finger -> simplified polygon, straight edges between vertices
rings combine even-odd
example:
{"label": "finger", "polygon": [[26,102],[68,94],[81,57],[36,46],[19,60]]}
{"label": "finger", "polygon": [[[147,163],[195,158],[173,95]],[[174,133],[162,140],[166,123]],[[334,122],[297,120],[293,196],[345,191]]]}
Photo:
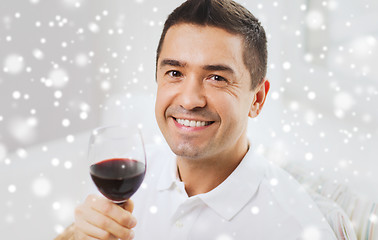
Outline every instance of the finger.
{"label": "finger", "polygon": [[[86,235],[82,233],[78,233],[80,234],[75,235],[75,238],[73,239],[78,240],[99,240],[99,238],[94,238],[90,236]],[[114,236],[112,236],[108,238],[105,239],[108,240],[118,240],[120,239]]]}
{"label": "finger", "polygon": [[134,208],[134,204],[132,200],[130,199],[128,200],[124,203],[123,204],[121,207],[126,210],[130,212],[131,213],[133,212]]}
{"label": "finger", "polygon": [[[91,236],[87,236],[89,235],[83,233],[79,231],[77,232],[76,232],[74,236],[74,240],[99,240],[99,238],[95,238]],[[118,240],[120,239],[112,235],[108,238],[105,239],[108,240]]]}
{"label": "finger", "polygon": [[74,237],[75,240],[99,240],[96,238],[94,238],[85,234],[81,232],[75,232]]}
{"label": "finger", "polygon": [[[98,205],[110,205],[111,207],[116,206],[112,209],[115,209],[121,212],[121,216],[123,212],[131,216],[131,214],[120,207],[108,201],[104,201],[92,196],[87,198],[86,204],[82,204],[78,206],[75,210],[75,223],[78,229],[88,236],[94,237],[98,239],[119,239],[117,238],[125,239],[131,239],[134,233],[132,231],[116,222],[108,216],[103,213],[99,212],[92,208]],[[127,219],[128,223],[131,220]],[[118,238],[113,237],[115,236]],[[92,200],[95,199],[95,201]]]}
{"label": "finger", "polygon": [[[104,198],[95,198],[92,202],[90,207],[96,211],[110,218],[119,224],[125,227],[129,228],[133,228],[136,224],[136,220],[134,216],[128,211],[126,211],[121,207]],[[130,205],[126,205],[132,208],[133,204],[131,201]]]}
{"label": "finger", "polygon": [[[99,239],[105,239],[109,238],[111,234],[117,237],[117,238],[126,239],[132,239],[134,232],[125,226],[123,226],[110,217],[109,216],[108,214],[104,215],[104,213],[91,209],[86,212],[86,220],[89,224],[94,226],[105,231],[109,235],[107,235]],[[119,211],[122,211],[128,213],[126,214],[130,214],[130,213],[120,208]],[[126,219],[128,220],[123,220],[129,222],[130,220]],[[114,206],[118,207],[117,205]]]}
{"label": "finger", "polygon": [[76,231],[75,239],[109,239],[111,236],[111,234],[102,229],[99,228],[91,224],[84,220],[80,219],[78,219],[75,224],[76,229],[75,233]]}

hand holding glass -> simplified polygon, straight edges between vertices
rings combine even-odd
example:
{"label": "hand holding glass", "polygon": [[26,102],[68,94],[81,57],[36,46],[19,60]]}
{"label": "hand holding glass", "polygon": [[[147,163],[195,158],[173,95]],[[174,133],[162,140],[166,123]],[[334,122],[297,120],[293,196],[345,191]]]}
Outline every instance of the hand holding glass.
{"label": "hand holding glass", "polygon": [[141,184],[144,178],[146,170],[146,160],[144,144],[141,133],[139,128],[125,125],[113,126],[101,127],[93,130],[90,140],[88,158],[90,165],[90,172],[92,179],[100,192],[106,197],[116,203],[121,204],[129,199],[137,190]]}

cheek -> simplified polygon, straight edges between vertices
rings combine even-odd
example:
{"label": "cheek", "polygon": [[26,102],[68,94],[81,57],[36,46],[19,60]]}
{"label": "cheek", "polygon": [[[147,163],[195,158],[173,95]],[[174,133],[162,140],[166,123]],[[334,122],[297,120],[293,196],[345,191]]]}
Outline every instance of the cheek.
{"label": "cheek", "polygon": [[227,128],[244,128],[248,121],[249,107],[249,99],[244,99],[236,98],[227,94],[225,94],[212,99],[214,103],[217,108],[216,110],[220,116],[223,125]]}
{"label": "cheek", "polygon": [[175,92],[174,90],[169,88],[166,86],[158,85],[156,98],[155,109],[155,115],[157,120],[163,120],[165,117],[165,113],[168,107],[171,103]]}
{"label": "cheek", "polygon": [[237,116],[235,116],[239,107],[236,102],[235,99],[227,94],[216,94],[218,95],[213,95],[209,98],[208,99],[208,103],[210,108],[216,111],[220,118],[222,124],[228,125],[235,121],[236,118],[237,120]]}
{"label": "cheek", "polygon": [[164,111],[165,105],[165,100],[164,95],[160,87],[158,87],[156,99],[155,106],[155,114],[156,118],[158,121],[162,118],[163,118],[165,110]]}

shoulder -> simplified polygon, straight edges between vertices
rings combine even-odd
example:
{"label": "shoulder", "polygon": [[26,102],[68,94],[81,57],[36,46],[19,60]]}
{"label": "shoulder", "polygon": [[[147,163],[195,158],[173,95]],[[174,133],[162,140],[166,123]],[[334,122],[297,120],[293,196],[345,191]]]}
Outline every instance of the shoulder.
{"label": "shoulder", "polygon": [[272,163],[268,162],[260,156],[255,156],[262,158],[260,161],[265,161],[265,168],[264,176],[259,189],[260,200],[269,203],[264,206],[268,209],[271,209],[270,213],[275,217],[279,219],[279,223],[290,228],[298,229],[297,234],[302,235],[306,233],[306,231],[317,231],[323,236],[333,236],[333,232],[319,208],[315,202],[300,183],[290,174],[280,167]]}

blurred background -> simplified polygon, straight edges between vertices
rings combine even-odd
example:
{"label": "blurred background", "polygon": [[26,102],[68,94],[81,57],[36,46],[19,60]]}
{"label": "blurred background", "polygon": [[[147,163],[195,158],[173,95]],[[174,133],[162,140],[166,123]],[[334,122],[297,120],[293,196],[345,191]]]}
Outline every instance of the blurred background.
{"label": "blurred background", "polygon": [[[14,239],[52,239],[73,221],[73,209],[90,192],[96,192],[89,178],[86,154],[90,130],[98,126],[129,121],[142,124],[147,143],[159,143],[163,141],[154,119],[155,79],[155,52],[164,21],[169,13],[183,1],[122,0],[18,0],[10,1],[0,0],[0,230],[3,236]],[[347,185],[352,191],[378,202],[378,178],[374,176],[378,170],[378,42],[378,2],[374,0],[325,0],[257,1],[237,1],[244,5],[262,22],[268,37],[268,78],[271,83],[271,90],[260,118],[251,120],[248,133],[254,147],[269,160],[278,164],[296,163],[307,165],[309,175],[324,176],[330,181]]]}

